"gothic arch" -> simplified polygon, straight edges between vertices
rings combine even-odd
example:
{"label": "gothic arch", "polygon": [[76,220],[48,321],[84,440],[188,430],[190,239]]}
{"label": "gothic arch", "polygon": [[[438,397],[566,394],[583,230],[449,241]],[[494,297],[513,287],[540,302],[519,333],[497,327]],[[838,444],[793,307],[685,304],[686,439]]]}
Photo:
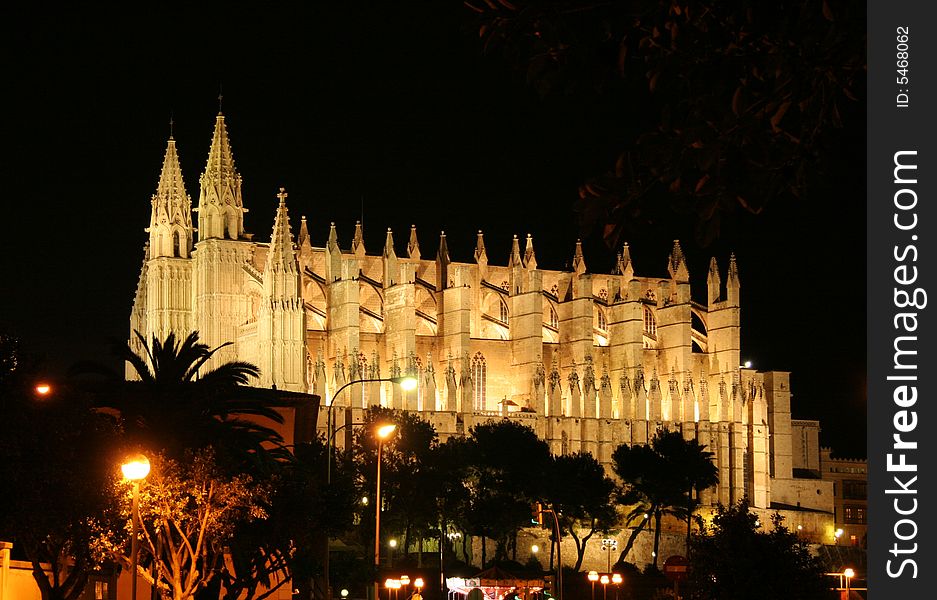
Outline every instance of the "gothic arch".
{"label": "gothic arch", "polygon": [[437,331],[437,306],[435,297],[433,293],[421,285],[416,285],[414,303],[416,310],[416,335],[422,335],[435,336]]}
{"label": "gothic arch", "polygon": [[319,282],[313,279],[308,279],[303,288],[303,299],[306,310],[307,318],[307,329],[317,330],[326,331],[327,319],[327,302],[324,288]]}

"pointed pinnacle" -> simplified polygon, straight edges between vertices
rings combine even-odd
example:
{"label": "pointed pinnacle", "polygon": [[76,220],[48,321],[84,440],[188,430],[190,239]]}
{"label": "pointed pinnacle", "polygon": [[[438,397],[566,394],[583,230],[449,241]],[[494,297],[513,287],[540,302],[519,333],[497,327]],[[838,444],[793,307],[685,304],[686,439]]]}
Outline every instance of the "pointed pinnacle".
{"label": "pointed pinnacle", "polygon": [[420,252],[416,229],[416,225],[412,223],[408,245],[408,257],[414,260],[420,260]]}
{"label": "pointed pinnacle", "polygon": [[485,247],[483,234],[482,230],[478,230],[476,248],[474,254],[477,263],[482,261],[487,262],[487,256]]}

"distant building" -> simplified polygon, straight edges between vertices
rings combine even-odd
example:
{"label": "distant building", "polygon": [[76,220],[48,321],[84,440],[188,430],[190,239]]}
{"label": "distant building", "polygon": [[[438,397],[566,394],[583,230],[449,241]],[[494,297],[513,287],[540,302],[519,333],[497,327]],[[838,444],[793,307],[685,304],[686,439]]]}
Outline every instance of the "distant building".
{"label": "distant building", "polygon": [[822,448],[820,454],[821,473],[824,480],[833,482],[835,524],[837,529],[842,529],[843,533],[837,538],[837,543],[863,547],[866,548],[867,520],[867,459],[831,458],[831,448]]}
{"label": "distant building", "polygon": [[490,263],[482,231],[478,231],[473,263],[452,262],[443,232],[434,254],[424,256],[415,225],[407,233],[405,246],[388,230],[383,248],[367,253],[361,224],[343,241],[335,224],[325,225],[329,206],[324,203],[312,226],[329,230],[325,247],[313,247],[304,216],[294,240],[283,189],[267,205],[275,217],[270,241],[257,241],[243,229],[244,203],[224,116],[218,113],[205,171],[200,176],[196,223],[183,180],[174,139],[169,140],[152,207],[148,241],[130,318],[130,328],[150,337],[197,330],[211,347],[233,342],[215,354],[214,364],[235,359],[252,362],[262,369],[258,386],[319,394],[328,406],[337,390],[349,381],[412,374],[421,382],[412,393],[386,382],[353,385],[336,398],[338,424],[361,421],[365,407],[376,404],[416,412],[434,425],[442,438],[465,434],[474,425],[502,415],[532,426],[556,454],[589,451],[608,467],[613,450],[621,444],[646,443],[660,427],[677,430],[714,451],[720,485],[702,494],[704,502],[730,504],[747,495],[756,508],[788,510],[819,541],[832,542],[832,485],[821,480],[795,478],[804,441],[792,430],[789,373],[740,367],[741,281],[734,255],[722,269],[714,257],[705,276],[705,303],[692,300],[690,276],[679,242],[649,277],[638,275],[626,243],[612,273],[590,273],[578,242],[572,252],[572,271],[539,269],[532,237],[514,239],[510,256]]}

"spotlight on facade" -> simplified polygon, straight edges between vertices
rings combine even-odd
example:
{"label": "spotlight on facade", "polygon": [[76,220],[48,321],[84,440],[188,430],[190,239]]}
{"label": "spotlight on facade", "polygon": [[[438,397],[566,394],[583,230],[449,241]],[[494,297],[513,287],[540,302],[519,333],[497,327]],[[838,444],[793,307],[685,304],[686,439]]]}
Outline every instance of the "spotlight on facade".
{"label": "spotlight on facade", "polygon": [[533,544],[531,547],[531,551],[534,555],[535,554],[539,552],[539,547],[537,544]]}
{"label": "spotlight on facade", "polygon": [[752,361],[748,360],[743,363],[744,368],[748,369],[752,367]]}

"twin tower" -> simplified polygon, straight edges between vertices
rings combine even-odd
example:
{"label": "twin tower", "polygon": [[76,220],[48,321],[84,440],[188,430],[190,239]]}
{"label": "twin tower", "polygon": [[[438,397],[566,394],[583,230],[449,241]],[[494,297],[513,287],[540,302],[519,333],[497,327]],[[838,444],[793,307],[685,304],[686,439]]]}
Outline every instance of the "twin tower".
{"label": "twin tower", "polygon": [[[478,232],[473,262],[452,262],[443,233],[433,255],[423,256],[415,225],[400,248],[389,229],[381,253],[367,253],[360,222],[346,246],[332,223],[325,247],[313,247],[303,217],[295,243],[288,219],[285,193],[281,190],[270,242],[256,242],[244,231],[242,193],[223,114],[218,115],[195,209],[184,186],[175,141],[170,138],[152,207],[147,248],[131,314],[131,328],[150,338],[196,331],[213,348],[227,343],[212,364],[232,360],[250,361],[262,370],[258,386],[312,392],[342,407],[337,422],[358,422],[367,406],[378,404],[416,412],[434,425],[442,438],[467,433],[472,425],[502,415],[532,426],[556,454],[588,450],[607,466],[614,448],[623,443],[644,443],[660,428],[676,429],[714,450],[721,484],[709,492],[711,500],[727,503],[747,495],[758,508],[789,499],[777,481],[791,479],[790,393],[787,373],[761,373],[740,366],[740,279],[734,256],[723,273],[713,258],[706,279],[705,304],[691,298],[690,276],[679,242],[656,277],[638,276],[626,244],[612,274],[589,273],[579,243],[573,251],[572,271],[538,269],[533,238],[514,239],[510,255],[501,264],[490,264],[482,231]],[[342,388],[348,382],[408,374],[418,376],[419,388],[408,393],[393,384],[369,382]]]}

